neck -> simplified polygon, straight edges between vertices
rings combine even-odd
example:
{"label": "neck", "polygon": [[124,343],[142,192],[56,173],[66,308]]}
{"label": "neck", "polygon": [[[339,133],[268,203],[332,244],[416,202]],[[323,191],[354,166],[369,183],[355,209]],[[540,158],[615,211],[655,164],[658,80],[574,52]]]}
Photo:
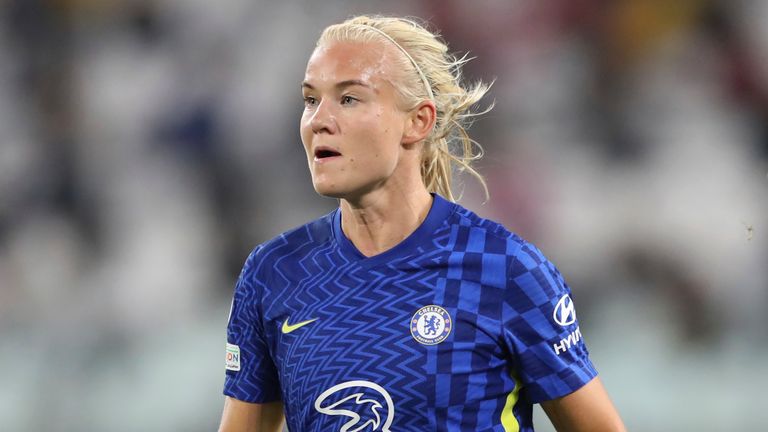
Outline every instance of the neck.
{"label": "neck", "polygon": [[345,199],[341,199],[341,209],[342,231],[362,254],[369,257],[385,252],[398,244],[416,230],[425,219],[432,205],[432,197],[425,187],[409,189],[401,189],[395,192],[375,191],[357,200],[352,201]]}

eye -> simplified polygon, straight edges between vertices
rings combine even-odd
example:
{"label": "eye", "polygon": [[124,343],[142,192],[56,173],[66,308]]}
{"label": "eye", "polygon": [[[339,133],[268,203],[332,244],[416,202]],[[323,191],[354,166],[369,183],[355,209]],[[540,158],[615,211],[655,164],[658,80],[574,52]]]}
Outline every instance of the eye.
{"label": "eye", "polygon": [[313,107],[317,105],[317,100],[315,97],[311,96],[304,96],[304,99],[303,97],[305,107]]}
{"label": "eye", "polygon": [[341,104],[344,105],[349,105],[354,103],[358,101],[358,99],[348,95],[344,95],[346,96],[342,96],[341,100]]}

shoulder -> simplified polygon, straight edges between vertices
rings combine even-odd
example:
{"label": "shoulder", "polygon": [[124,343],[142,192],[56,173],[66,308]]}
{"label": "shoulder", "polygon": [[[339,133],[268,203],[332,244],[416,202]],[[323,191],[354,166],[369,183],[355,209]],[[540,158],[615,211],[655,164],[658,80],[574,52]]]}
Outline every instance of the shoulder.
{"label": "shoulder", "polygon": [[[485,251],[505,249],[504,269],[498,268],[495,269],[505,274],[504,281],[506,288],[504,298],[511,309],[519,313],[536,309],[549,311],[555,308],[558,302],[566,295],[570,295],[570,288],[557,268],[536,245],[530,242],[496,222],[481,218],[468,210],[456,212],[466,219],[464,224],[469,227],[470,232],[468,237],[472,239],[472,229],[484,233]],[[487,258],[483,256],[484,264]],[[478,233],[474,237],[481,237]]]}
{"label": "shoulder", "polygon": [[500,266],[502,257],[507,279],[517,283],[521,277],[535,277],[541,281],[544,272],[547,279],[556,279],[559,285],[562,278],[555,266],[536,245],[517,234],[496,221],[480,217],[476,213],[456,204],[456,209],[451,217],[453,250],[460,250],[469,253],[479,253],[483,255],[484,262],[498,262]]}
{"label": "shoulder", "polygon": [[502,254],[511,258],[515,257],[529,249],[539,250],[519,235],[511,231],[501,224],[495,221],[481,217],[474,212],[460,205],[455,204],[455,210],[450,219],[455,239],[456,247],[465,248],[469,252],[479,252],[487,254]]}
{"label": "shoulder", "polygon": [[284,232],[277,236],[256,246],[251,252],[246,260],[241,276],[247,274],[261,273],[273,266],[279,261],[304,256],[308,250],[323,246],[333,240],[332,228],[334,211],[303,225]]}

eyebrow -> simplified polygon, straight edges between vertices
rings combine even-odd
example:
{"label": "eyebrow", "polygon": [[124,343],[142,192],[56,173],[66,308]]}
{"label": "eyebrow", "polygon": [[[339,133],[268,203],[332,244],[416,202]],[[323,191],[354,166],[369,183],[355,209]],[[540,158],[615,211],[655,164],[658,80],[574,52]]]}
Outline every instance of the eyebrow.
{"label": "eyebrow", "polygon": [[[361,80],[355,79],[349,79],[351,80],[346,80],[336,83],[334,87],[337,89],[341,89],[352,86],[360,86],[372,89],[371,85]],[[315,89],[308,81],[303,81],[301,85],[302,88]]]}

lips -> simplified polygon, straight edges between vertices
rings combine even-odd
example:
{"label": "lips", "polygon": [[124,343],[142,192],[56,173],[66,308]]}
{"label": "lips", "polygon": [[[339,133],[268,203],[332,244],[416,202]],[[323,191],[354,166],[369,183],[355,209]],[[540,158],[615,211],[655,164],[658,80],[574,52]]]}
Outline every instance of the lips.
{"label": "lips", "polygon": [[331,147],[325,146],[319,146],[315,148],[314,153],[315,160],[322,160],[336,157],[341,156],[341,153]]}

